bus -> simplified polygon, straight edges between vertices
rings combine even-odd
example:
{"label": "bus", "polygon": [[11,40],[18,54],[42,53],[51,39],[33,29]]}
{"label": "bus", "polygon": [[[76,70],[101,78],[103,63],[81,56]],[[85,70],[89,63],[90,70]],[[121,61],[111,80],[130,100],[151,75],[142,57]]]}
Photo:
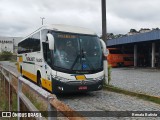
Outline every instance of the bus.
{"label": "bus", "polygon": [[43,26],[26,37],[18,43],[17,67],[21,75],[27,78],[35,83],[39,86],[53,93],[83,92],[101,90],[105,79],[107,79],[107,61],[103,58],[107,54],[106,50],[106,46],[103,40],[99,39],[99,38],[95,33],[88,29],[80,27],[76,27],[65,25],[49,25],[47,26]]}
{"label": "bus", "polygon": [[108,61],[108,65],[109,64],[113,67],[130,66],[133,66],[134,64],[134,55],[132,53],[122,52],[122,50],[118,48],[108,48],[109,52],[109,55],[107,57]]}

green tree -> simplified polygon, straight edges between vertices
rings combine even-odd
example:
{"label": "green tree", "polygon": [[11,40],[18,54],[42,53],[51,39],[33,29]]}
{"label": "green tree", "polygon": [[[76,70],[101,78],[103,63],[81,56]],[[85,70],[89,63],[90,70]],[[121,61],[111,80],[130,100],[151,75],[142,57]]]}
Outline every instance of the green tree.
{"label": "green tree", "polygon": [[2,51],[0,54],[0,60],[3,61],[11,60],[12,56],[12,53],[8,51]]}

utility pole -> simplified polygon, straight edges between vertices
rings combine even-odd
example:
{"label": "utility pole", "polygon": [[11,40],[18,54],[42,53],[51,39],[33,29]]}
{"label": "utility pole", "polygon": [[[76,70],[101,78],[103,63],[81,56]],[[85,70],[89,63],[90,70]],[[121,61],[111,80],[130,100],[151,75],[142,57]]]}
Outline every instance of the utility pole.
{"label": "utility pole", "polygon": [[42,21],[42,25],[43,25],[43,21],[45,18],[44,17],[40,17]]}
{"label": "utility pole", "polygon": [[[107,48],[106,50],[107,42],[107,33],[106,18],[106,0],[101,0],[102,14],[102,38],[105,43],[104,47],[105,46],[104,56],[107,57]],[[105,78],[103,79],[105,79],[105,83],[108,84],[109,84],[108,73],[108,64],[107,59],[104,59],[103,62],[104,74]]]}
{"label": "utility pole", "polygon": [[107,46],[107,31],[106,18],[106,0],[101,0],[102,14],[102,38],[106,44]]}

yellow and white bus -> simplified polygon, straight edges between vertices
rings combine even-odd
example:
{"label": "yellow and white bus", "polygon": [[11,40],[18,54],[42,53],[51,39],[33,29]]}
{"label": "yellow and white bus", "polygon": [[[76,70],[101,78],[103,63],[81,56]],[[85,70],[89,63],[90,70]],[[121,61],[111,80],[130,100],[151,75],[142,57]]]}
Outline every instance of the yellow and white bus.
{"label": "yellow and white bus", "polygon": [[47,26],[43,26],[19,42],[18,47],[18,53],[17,58],[18,66],[18,70],[21,74],[45,89],[53,93],[79,92],[94,91],[102,89],[102,86],[104,82],[104,70],[103,53],[106,49],[105,43],[101,40],[98,37],[95,33],[85,28],[69,26],[65,25],[51,25]]}

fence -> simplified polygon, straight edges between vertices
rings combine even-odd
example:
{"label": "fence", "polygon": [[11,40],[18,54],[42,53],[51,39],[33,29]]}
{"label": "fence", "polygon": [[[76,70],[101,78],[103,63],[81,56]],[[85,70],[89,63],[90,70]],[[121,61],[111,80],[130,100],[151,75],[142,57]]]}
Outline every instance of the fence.
{"label": "fence", "polygon": [[[18,112],[25,111],[29,111],[35,113],[39,112],[39,111],[31,101],[24,93],[25,89],[28,88],[26,91],[30,90],[35,97],[37,96],[39,97],[35,99],[37,99],[44,102],[47,107],[47,117],[43,117],[39,116],[34,118],[37,120],[49,119],[47,120],[57,119],[58,116],[60,114],[61,119],[65,118],[66,120],[66,118],[70,120],[84,120],[85,118],[73,110],[62,102],[57,99],[56,96],[48,92],[22,77],[19,77],[13,72],[1,65],[0,66],[0,71],[1,77],[0,79],[1,87],[4,91],[6,103],[7,101],[8,103],[8,111],[12,111],[13,97],[13,89],[17,95],[17,110]],[[53,112],[56,114],[58,110],[58,114],[57,114],[54,116],[53,117]],[[21,118],[19,117],[18,117],[18,120]],[[5,110],[6,112],[7,110],[7,109]],[[26,107],[23,107],[24,106]],[[62,117],[63,115],[63,118]]]}

